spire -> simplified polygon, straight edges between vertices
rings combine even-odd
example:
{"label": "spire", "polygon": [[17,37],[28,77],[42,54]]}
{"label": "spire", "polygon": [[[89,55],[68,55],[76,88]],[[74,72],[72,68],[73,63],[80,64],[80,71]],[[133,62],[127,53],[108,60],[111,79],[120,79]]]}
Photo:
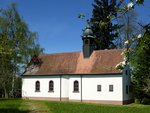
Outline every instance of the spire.
{"label": "spire", "polygon": [[83,38],[89,37],[90,38],[95,38],[93,36],[93,32],[90,26],[90,24],[89,20],[87,20],[87,24],[85,30],[83,30]]}
{"label": "spire", "polygon": [[89,58],[95,48],[95,44],[94,39],[93,32],[90,26],[90,23],[87,19],[87,24],[85,30],[83,30],[83,34],[82,38],[83,42],[83,54],[84,58]]}

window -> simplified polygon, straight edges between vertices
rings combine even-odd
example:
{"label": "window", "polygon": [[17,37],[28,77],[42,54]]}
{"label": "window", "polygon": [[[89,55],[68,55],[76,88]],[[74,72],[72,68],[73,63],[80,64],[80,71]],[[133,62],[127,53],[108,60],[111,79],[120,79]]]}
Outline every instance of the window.
{"label": "window", "polygon": [[49,81],[49,92],[53,92],[54,90],[54,82],[53,81]]}
{"label": "window", "polygon": [[101,85],[97,85],[97,91],[101,91]]}
{"label": "window", "polygon": [[85,44],[89,44],[89,40],[85,40]]}
{"label": "window", "polygon": [[126,85],[126,94],[128,94],[128,85]]}
{"label": "window", "polygon": [[35,86],[35,90],[36,92],[40,92],[40,82],[38,81],[36,81]]}
{"label": "window", "polygon": [[113,85],[109,85],[109,91],[112,92],[113,92]]}
{"label": "window", "polygon": [[128,71],[126,69],[125,74],[128,75]]}
{"label": "window", "polygon": [[74,81],[74,92],[79,92],[79,85],[78,81]]}

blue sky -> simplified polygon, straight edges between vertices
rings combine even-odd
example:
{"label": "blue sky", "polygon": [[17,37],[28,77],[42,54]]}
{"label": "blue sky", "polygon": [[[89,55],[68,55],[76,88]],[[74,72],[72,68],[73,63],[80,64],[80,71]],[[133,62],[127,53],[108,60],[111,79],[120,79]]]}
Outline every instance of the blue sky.
{"label": "blue sky", "polygon": [[[0,7],[3,8],[7,7],[10,3],[15,2],[17,5],[18,10],[20,14],[26,22],[28,25],[31,31],[35,31],[38,32],[39,36],[39,42],[41,46],[45,49],[44,53],[57,53],[64,52],[81,51],[82,49],[82,39],[81,41],[82,29],[84,29],[86,25],[86,24],[85,20],[78,19],[78,14],[82,12],[84,12],[88,19],[89,18],[91,17],[92,9],[92,4],[94,0],[42,0],[0,0]],[[146,23],[150,22],[150,0],[145,0],[144,6],[136,6],[136,8],[135,9],[138,15],[138,21],[141,21]]]}

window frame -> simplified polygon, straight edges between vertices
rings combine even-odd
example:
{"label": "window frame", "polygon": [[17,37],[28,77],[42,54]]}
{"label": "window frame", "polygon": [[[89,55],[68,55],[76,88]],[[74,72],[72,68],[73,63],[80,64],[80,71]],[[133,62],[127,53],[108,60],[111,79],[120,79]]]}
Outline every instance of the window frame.
{"label": "window frame", "polygon": [[125,75],[128,75],[128,70],[126,70],[125,73]]}
{"label": "window frame", "polygon": [[40,81],[36,81],[35,84],[35,92],[40,92]]}
{"label": "window frame", "polygon": [[112,85],[109,85],[109,92],[113,92],[114,90],[114,85],[110,84]]}
{"label": "window frame", "polygon": [[97,92],[101,92],[102,91],[102,87],[99,83],[99,85],[97,85]]}
{"label": "window frame", "polygon": [[54,82],[55,81],[51,80],[49,82],[49,91],[47,92],[54,92]]}
{"label": "window frame", "polygon": [[89,40],[87,39],[84,41],[85,45],[89,45]]}
{"label": "window frame", "polygon": [[73,83],[73,92],[77,92],[78,94],[79,90],[79,83],[76,79]]}

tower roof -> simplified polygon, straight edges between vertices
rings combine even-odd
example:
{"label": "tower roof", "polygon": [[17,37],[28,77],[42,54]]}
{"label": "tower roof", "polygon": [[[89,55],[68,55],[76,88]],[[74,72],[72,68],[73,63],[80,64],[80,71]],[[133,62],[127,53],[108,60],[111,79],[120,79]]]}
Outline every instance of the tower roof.
{"label": "tower roof", "polygon": [[85,30],[83,30],[83,37],[93,37],[93,32],[90,26],[90,24],[88,20],[87,23]]}

